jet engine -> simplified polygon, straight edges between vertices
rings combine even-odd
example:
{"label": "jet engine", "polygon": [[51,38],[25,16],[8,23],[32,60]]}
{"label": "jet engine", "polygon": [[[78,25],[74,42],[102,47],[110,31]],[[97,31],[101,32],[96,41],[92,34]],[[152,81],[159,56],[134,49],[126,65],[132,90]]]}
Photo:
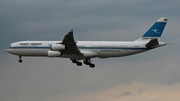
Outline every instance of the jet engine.
{"label": "jet engine", "polygon": [[56,51],[65,50],[65,45],[59,44],[51,44],[50,48],[52,51]]}
{"label": "jet engine", "polygon": [[61,56],[61,52],[59,51],[53,51],[49,50],[47,53],[47,56],[50,57],[60,57]]}

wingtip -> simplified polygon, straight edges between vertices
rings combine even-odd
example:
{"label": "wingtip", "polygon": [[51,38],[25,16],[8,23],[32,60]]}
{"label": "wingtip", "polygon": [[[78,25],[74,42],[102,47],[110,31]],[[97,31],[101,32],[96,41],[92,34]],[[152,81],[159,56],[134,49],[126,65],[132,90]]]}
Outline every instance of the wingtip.
{"label": "wingtip", "polygon": [[71,29],[70,32],[73,32],[73,29]]}

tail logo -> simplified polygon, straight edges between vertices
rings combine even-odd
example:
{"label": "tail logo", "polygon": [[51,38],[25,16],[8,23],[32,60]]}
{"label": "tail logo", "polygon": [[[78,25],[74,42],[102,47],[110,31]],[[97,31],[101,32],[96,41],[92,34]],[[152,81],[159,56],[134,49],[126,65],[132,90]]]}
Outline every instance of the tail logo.
{"label": "tail logo", "polygon": [[158,29],[152,29],[152,31],[158,34],[160,33]]}

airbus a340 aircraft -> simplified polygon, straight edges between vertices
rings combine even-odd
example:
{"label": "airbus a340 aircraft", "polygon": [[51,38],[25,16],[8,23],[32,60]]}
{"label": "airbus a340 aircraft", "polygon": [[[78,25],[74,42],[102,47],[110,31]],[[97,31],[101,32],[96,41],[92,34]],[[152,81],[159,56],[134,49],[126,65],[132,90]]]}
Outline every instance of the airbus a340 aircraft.
{"label": "airbus a340 aircraft", "polygon": [[94,66],[96,65],[91,62],[91,58],[97,58],[95,57],[102,58],[119,57],[131,55],[143,52],[159,47],[166,45],[166,43],[164,42],[160,42],[159,40],[162,34],[168,19],[167,17],[160,17],[155,23],[143,36],[138,39],[134,41],[75,41],[73,35],[73,29],[70,30],[68,34],[66,34],[63,40],[64,41],[21,41],[13,43],[7,46],[5,50],[9,53],[19,56],[19,61],[21,64],[22,60],[22,56],[35,56],[52,57],[69,58],[73,62],[71,63],[75,63],[79,66],[83,65],[82,64],[82,62],[79,61],[82,60],[84,64],[88,65],[92,68],[96,67]]}

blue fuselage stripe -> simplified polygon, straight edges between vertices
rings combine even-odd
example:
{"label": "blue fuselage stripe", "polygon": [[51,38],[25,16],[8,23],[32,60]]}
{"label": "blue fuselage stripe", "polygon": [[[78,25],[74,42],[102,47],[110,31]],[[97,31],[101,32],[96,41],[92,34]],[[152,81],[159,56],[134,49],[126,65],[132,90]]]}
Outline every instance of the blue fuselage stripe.
{"label": "blue fuselage stripe", "polygon": [[[124,47],[77,47],[80,49],[105,49],[112,50],[110,49],[123,50],[149,50],[146,48],[138,48]],[[50,49],[50,47],[49,46],[45,47],[35,47],[25,46],[21,47],[23,46],[19,47],[6,47],[6,49]]]}

